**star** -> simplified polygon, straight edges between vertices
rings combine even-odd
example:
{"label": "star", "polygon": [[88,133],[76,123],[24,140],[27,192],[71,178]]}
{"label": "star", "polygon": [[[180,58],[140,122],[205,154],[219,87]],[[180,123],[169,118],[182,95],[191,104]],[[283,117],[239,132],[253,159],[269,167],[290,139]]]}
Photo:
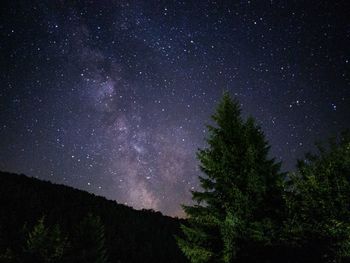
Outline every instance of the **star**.
{"label": "star", "polygon": [[94,1],[55,5],[40,1],[33,1],[16,6],[16,12],[10,9],[5,10],[0,19],[1,78],[0,101],[0,170],[21,173],[86,190],[138,209],[154,209],[173,216],[184,216],[181,205],[192,203],[190,191],[198,187],[198,176],[202,175],[196,159],[196,151],[207,146],[207,125],[212,123],[211,117],[225,89],[238,100],[242,108],[242,117],[254,116],[271,145],[270,155],[281,160],[283,171],[295,171],[296,158],[302,158],[304,153],[313,149],[313,142],[322,140],[349,126],[350,85],[348,48],[350,44],[350,35],[346,33],[348,17],[346,5],[342,3],[332,6],[321,4],[316,6],[308,0],[297,6],[292,3],[239,1],[210,2],[204,1],[173,1],[153,6],[146,0],[128,2],[123,0],[115,2]]}

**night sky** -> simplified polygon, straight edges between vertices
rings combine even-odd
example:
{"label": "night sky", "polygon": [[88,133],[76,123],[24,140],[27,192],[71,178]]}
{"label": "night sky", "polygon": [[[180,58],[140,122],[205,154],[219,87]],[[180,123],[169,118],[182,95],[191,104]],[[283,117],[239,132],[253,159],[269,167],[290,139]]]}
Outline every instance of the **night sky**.
{"label": "night sky", "polygon": [[312,150],[314,143],[350,126],[350,8],[346,1],[157,1],[148,0],[140,1],[48,1],[1,1],[0,36],[0,170],[15,172],[79,188],[137,208],[151,208],[173,216],[184,215],[179,204],[191,202],[190,189],[198,189],[198,163],[194,152],[205,145],[206,127],[224,90],[237,97],[241,103],[244,116],[253,115],[263,129],[272,147],[270,154],[283,162],[283,171],[295,169],[296,158],[301,158],[306,151]]}

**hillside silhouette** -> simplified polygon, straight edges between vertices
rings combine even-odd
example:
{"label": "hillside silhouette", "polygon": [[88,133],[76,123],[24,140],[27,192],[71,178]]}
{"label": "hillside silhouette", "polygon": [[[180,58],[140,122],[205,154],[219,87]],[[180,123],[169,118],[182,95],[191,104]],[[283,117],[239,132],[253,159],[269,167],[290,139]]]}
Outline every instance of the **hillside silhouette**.
{"label": "hillside silhouette", "polygon": [[187,262],[176,244],[174,236],[179,234],[179,226],[182,220],[166,216],[152,210],[136,210],[129,207],[90,193],[62,185],[55,184],[21,175],[4,172],[0,172],[0,252],[9,249],[15,254],[19,254],[23,246],[28,229],[32,229],[41,217],[45,217],[45,223],[49,226],[59,225],[63,234],[68,237],[72,236],[79,223],[89,214],[100,217],[105,230],[105,241],[109,262]]}

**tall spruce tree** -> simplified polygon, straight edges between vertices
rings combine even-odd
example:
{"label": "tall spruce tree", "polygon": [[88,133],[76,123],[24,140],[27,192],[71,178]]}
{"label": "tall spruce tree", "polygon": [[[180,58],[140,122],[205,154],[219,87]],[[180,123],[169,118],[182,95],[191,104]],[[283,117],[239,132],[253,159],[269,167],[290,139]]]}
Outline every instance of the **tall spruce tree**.
{"label": "tall spruce tree", "polygon": [[216,125],[208,125],[209,135],[207,139],[208,148],[199,150],[197,155],[204,176],[199,177],[203,191],[197,191],[191,192],[196,205],[183,207],[188,217],[188,225],[182,225],[184,238],[177,237],[179,247],[191,262],[232,262],[237,259],[241,262],[259,262],[268,261],[272,254],[271,249],[276,243],[283,212],[283,175],[279,171],[281,165],[268,157],[269,147],[261,130],[252,119],[242,120],[240,107],[237,100],[232,100],[228,93],[225,93],[215,113],[212,118]]}

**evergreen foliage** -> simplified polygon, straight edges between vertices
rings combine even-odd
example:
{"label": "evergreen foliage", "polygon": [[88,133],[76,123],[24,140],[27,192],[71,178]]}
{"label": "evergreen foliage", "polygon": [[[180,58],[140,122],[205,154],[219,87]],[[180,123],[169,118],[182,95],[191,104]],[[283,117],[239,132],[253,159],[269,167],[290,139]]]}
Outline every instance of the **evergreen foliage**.
{"label": "evergreen foliage", "polygon": [[[342,133],[340,137],[332,139],[326,146],[319,145],[317,154],[308,154],[304,160],[298,162],[297,171],[286,176],[280,172],[280,164],[269,157],[269,146],[262,131],[252,118],[243,119],[238,102],[225,93],[215,113],[212,117],[214,124],[208,126],[207,148],[198,150],[197,155],[203,175],[199,178],[202,191],[192,191],[194,205],[183,207],[189,219],[183,220],[167,217],[151,210],[136,211],[130,208],[76,189],[14,174],[0,172],[0,262],[8,263],[45,262],[103,263],[108,262],[187,262],[186,258],[195,263],[214,262],[275,262],[298,263],[310,262],[333,263],[345,263],[350,261],[350,132]],[[175,236],[180,250],[176,245]]]}
{"label": "evergreen foliage", "polygon": [[90,262],[99,263],[107,263],[107,256],[105,244],[105,238],[104,227],[99,216],[95,216],[89,213],[81,222],[78,227],[74,242],[73,253],[74,255],[71,261],[78,263]]}
{"label": "evergreen foliage", "polygon": [[44,216],[38,220],[38,223],[34,226],[33,230],[29,233],[26,242],[26,247],[25,251],[29,254],[30,261],[50,263],[55,262],[62,262],[65,251],[66,252],[68,245],[67,238],[62,237],[60,229],[58,225],[54,225],[51,229],[44,226]]}
{"label": "evergreen foliage", "polygon": [[200,162],[200,167],[205,175],[199,178],[203,192],[193,192],[193,200],[197,203],[193,206],[183,206],[188,217],[189,225],[182,225],[184,237],[177,237],[179,247],[191,262],[231,262],[236,261],[263,262],[273,256],[272,247],[276,247],[284,210],[283,197],[283,174],[279,173],[280,165],[268,157],[269,147],[261,130],[256,124],[252,118],[242,119],[238,101],[230,99],[229,93],[225,93],[222,100],[218,106],[216,113],[212,116],[216,126],[208,125],[209,136],[207,140],[208,148],[200,150],[197,155]]}
{"label": "evergreen foliage", "polygon": [[289,242],[290,247],[294,247],[294,250],[300,255],[296,262],[350,262],[350,147],[350,135],[348,132],[343,134],[337,139],[331,139],[328,145],[324,146],[318,145],[318,154],[308,154],[304,160],[298,162],[298,172],[291,175],[286,194],[286,198],[289,209],[289,218],[286,224],[286,238]]}

